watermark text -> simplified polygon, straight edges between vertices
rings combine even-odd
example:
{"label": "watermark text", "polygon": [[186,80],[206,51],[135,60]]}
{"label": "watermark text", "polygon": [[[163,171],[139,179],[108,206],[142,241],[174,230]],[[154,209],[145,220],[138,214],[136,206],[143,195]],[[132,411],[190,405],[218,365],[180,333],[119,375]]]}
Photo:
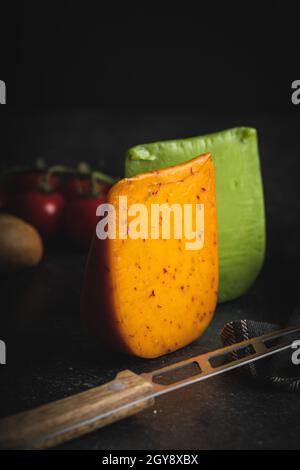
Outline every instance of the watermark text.
{"label": "watermark text", "polygon": [[292,363],[295,365],[300,365],[300,340],[295,340],[292,345],[292,349],[296,349],[295,350],[292,355]]}
{"label": "watermark text", "polygon": [[293,91],[291,96],[291,100],[294,105],[299,105],[300,103],[300,80],[294,80],[291,85],[291,87]]}
{"label": "watermark text", "polygon": [[6,104],[6,86],[4,81],[2,80],[0,80],[0,104]]}

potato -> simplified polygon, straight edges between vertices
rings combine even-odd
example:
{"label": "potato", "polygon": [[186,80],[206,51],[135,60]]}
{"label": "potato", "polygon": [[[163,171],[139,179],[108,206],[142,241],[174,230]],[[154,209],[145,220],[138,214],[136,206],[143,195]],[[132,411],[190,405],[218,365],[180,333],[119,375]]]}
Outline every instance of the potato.
{"label": "potato", "polygon": [[37,265],[41,260],[43,253],[43,244],[40,236],[36,229],[26,222],[19,218],[8,214],[0,214],[0,273],[8,273],[31,267]]}

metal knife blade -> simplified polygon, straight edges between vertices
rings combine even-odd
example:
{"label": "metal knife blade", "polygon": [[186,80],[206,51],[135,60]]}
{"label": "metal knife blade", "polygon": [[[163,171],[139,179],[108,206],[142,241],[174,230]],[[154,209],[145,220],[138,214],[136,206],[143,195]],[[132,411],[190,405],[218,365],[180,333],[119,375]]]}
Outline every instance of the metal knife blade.
{"label": "metal knife blade", "polygon": [[[149,373],[144,373],[140,375],[153,383],[154,389],[153,398],[191,384],[196,383],[221,374],[238,368],[291,348],[294,341],[287,340],[285,343],[280,342],[279,344],[268,347],[267,343],[287,337],[298,332],[300,337],[300,327],[294,327],[286,329],[279,330],[257,337],[227,346],[208,353],[198,355],[171,365],[161,368]],[[181,368],[181,371],[191,364],[197,364],[199,373],[181,380],[176,380],[172,383],[168,384],[163,384],[160,380],[173,372],[178,372]],[[245,357],[234,359],[233,358],[223,365],[213,365],[214,360],[239,351],[245,353]]]}

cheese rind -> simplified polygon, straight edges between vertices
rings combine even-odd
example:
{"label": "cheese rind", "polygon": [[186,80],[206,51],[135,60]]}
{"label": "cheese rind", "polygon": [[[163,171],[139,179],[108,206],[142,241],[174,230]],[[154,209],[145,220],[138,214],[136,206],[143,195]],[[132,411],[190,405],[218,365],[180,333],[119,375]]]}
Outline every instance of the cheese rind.
{"label": "cheese rind", "polygon": [[[117,216],[116,225],[119,226],[119,212],[120,196],[127,197],[128,209],[134,203],[142,203],[147,208],[149,217],[149,228],[151,224],[151,208],[153,204],[179,204],[183,209],[185,204],[192,204],[193,210],[204,210],[204,246],[191,250],[186,248],[189,241],[183,232],[182,238],[176,239],[172,230],[170,239],[163,239],[160,232],[160,239],[145,238],[131,239],[130,234],[130,223],[133,219],[129,217],[127,228],[128,237],[124,239],[118,238],[101,240],[95,237],[90,252],[87,264],[82,299],[82,317],[89,328],[110,348],[117,349],[140,357],[151,358],[168,353],[184,346],[199,337],[207,327],[211,320],[216,306],[218,286],[218,263],[214,167],[210,155],[206,154],[184,164],[122,180],[115,184],[109,192],[107,202],[115,207]],[[193,226],[196,213],[193,212]]]}
{"label": "cheese rind", "polygon": [[125,175],[129,177],[143,172],[167,167],[187,161],[204,152],[211,152],[214,161],[216,177],[219,259],[220,273],[219,300],[221,302],[236,298],[246,292],[257,276],[262,266],[265,254],[265,221],[263,191],[260,169],[256,129],[241,127],[223,131],[208,135],[186,139],[158,142],[136,146],[128,150],[125,163]]}

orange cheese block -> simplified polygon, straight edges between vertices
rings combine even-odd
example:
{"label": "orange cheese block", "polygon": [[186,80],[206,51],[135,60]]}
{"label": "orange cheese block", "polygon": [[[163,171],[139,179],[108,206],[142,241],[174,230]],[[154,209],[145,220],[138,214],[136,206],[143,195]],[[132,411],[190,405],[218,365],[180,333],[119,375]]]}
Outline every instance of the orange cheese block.
{"label": "orange cheese block", "polygon": [[[106,228],[110,227],[109,238],[100,239],[96,235],[92,243],[87,263],[81,302],[82,318],[91,331],[99,337],[105,346],[144,358],[153,358],[173,351],[186,345],[199,337],[205,331],[211,320],[217,303],[218,275],[217,233],[214,167],[210,154],[205,154],[183,164],[143,174],[119,181],[109,190],[107,203],[111,205],[110,218],[102,216],[102,221],[107,223]],[[98,223],[97,234],[104,238],[102,227]]]}

